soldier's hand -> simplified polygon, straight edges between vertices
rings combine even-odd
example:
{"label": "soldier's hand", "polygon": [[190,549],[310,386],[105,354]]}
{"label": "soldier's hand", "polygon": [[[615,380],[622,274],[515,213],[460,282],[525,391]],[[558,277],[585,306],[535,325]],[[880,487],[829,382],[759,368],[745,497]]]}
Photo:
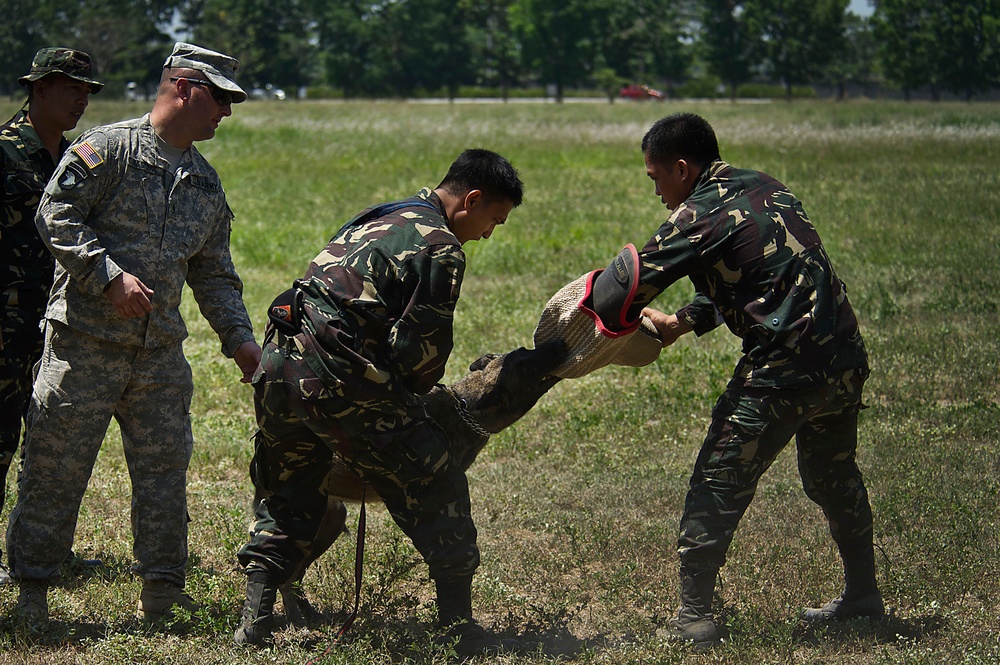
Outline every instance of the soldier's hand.
{"label": "soldier's hand", "polygon": [[674,313],[669,315],[652,308],[647,307],[642,310],[641,315],[649,318],[660,335],[662,346],[666,347],[674,343],[679,337],[693,330],[689,324],[684,320],[679,318]]}
{"label": "soldier's hand", "polygon": [[126,318],[136,318],[148,315],[153,309],[150,298],[153,296],[154,292],[143,284],[141,280],[127,272],[123,272],[114,278],[105,289],[104,294],[111,302],[119,316]]}
{"label": "soldier's hand", "polygon": [[251,381],[259,363],[262,355],[261,347],[255,342],[244,342],[236,351],[233,358],[240,369],[243,375],[241,379],[241,383],[248,383]]}

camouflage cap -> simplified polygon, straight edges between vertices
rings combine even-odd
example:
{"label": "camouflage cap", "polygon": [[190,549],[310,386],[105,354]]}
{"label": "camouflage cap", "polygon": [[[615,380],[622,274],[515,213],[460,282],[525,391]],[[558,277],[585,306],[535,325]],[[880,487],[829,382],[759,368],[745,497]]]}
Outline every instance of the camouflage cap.
{"label": "camouflage cap", "polygon": [[87,53],[73,49],[61,47],[46,47],[39,50],[34,57],[29,74],[19,78],[18,83],[23,86],[54,73],[62,74],[76,80],[88,83],[91,87],[91,92],[97,94],[105,85],[93,78],[92,59]]}
{"label": "camouflage cap", "polygon": [[164,63],[163,68],[183,68],[192,69],[202,72],[211,83],[222,89],[232,93],[233,103],[239,103],[247,100],[247,94],[236,82],[235,74],[239,67],[239,61],[230,56],[194,45],[177,41],[171,54]]}

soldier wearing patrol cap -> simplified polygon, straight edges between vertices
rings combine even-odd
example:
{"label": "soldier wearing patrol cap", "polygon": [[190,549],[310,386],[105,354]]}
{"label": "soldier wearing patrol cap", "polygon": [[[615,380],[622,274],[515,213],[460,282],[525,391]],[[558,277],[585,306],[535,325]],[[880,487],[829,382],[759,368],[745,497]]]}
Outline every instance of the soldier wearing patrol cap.
{"label": "soldier wearing patrol cap", "polygon": [[194,146],[194,142],[211,138],[219,125],[246,96],[234,79],[239,64],[233,57],[180,42],[164,63],[156,101],[147,116],[86,131],[69,147],[46,186],[36,218],[37,229],[58,262],[45,316],[45,343],[33,392],[17,503],[11,514],[7,542],[11,574],[21,587],[15,612],[21,621],[39,625],[48,620],[47,590],[71,546],[80,504],[111,417],[119,423],[132,483],[133,571],[144,580],[137,610],[141,618],[158,624],[169,618],[175,604],[194,609],[193,600],[183,592],[187,559],[186,475],[193,444],[189,412],[193,391],[191,371],[181,348],[187,332],[179,310],[184,283],[188,283],[205,317],[219,337],[224,355],[232,357],[247,382],[261,359],[228,245],[233,216],[217,173]]}
{"label": "soldier wearing patrol cap", "polygon": [[[42,337],[39,325],[53,278],[54,260],[39,236],[34,223],[35,213],[45,185],[69,144],[63,133],[74,129],[87,108],[89,95],[100,91],[104,85],[93,76],[93,64],[88,53],[64,47],[48,47],[38,50],[29,72],[17,81],[29,91],[26,105],[0,128],[0,184],[3,198],[0,219],[0,384],[0,501],[6,491],[6,477],[18,446],[31,390],[31,369],[41,355]],[[11,582],[6,570],[0,563],[0,586]]]}

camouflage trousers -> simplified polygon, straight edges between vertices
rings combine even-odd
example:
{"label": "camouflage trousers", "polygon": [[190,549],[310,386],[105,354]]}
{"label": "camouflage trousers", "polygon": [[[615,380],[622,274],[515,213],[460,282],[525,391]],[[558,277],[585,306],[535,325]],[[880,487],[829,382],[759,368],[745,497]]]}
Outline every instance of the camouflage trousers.
{"label": "camouflage trousers", "polygon": [[134,572],[146,580],[164,580],[183,586],[187,556],[187,532],[186,475],[193,444],[189,411],[192,394],[192,375],[180,344],[154,349],[126,346],[90,336],[56,322],[46,322],[44,349],[34,386],[17,501],[11,515],[6,539],[13,578],[50,579],[57,577],[59,566],[71,552],[79,509],[111,418],[118,422],[132,485],[131,522],[133,537]]}
{"label": "camouflage trousers", "polygon": [[7,470],[11,465],[21,439],[22,421],[26,416],[31,393],[32,371],[42,352],[43,339],[39,324],[45,308],[45,297],[41,294],[32,294],[26,303],[22,289],[10,288],[0,296],[0,335],[3,341],[3,347],[0,351],[0,465],[1,483],[6,477]]}
{"label": "camouflage trousers", "polygon": [[719,569],[724,563],[735,530],[754,495],[759,480],[793,436],[796,441],[798,468],[806,495],[824,510],[832,535],[842,554],[872,548],[872,514],[865,485],[855,460],[858,416],[867,370],[853,370],[813,390],[748,388],[734,380],[716,403],[711,424],[694,468],[681,522],[678,547],[682,568],[692,572]]}
{"label": "camouflage trousers", "polygon": [[376,492],[399,527],[410,538],[428,566],[431,579],[439,580],[472,574],[479,564],[477,532],[472,519],[468,485],[464,470],[452,458],[445,433],[431,420],[419,421],[391,438],[376,433],[362,408],[336,398],[305,400],[283,382],[262,380],[255,384],[255,403],[259,428],[251,474],[259,496],[265,496],[256,506],[250,541],[239,551],[239,562],[249,571],[266,570],[279,584],[295,577],[309,557],[331,493],[329,473],[334,455],[339,455],[369,486],[368,497]]}

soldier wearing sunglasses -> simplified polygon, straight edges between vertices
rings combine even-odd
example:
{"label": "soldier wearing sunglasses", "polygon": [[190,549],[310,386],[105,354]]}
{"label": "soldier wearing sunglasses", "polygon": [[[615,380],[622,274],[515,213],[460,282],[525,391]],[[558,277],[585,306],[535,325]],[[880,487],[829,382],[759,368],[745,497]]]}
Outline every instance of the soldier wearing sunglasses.
{"label": "soldier wearing sunglasses", "polygon": [[157,99],[147,116],[87,131],[66,150],[42,196],[36,221],[39,233],[58,263],[45,317],[45,341],[32,401],[18,501],[11,515],[8,542],[11,576],[21,585],[16,614],[23,621],[41,625],[48,620],[47,591],[72,546],[78,511],[111,417],[119,423],[132,483],[133,571],[144,581],[138,604],[139,617],[157,624],[170,619],[174,605],[193,611],[195,602],[183,592],[187,559],[186,475],[193,443],[189,413],[193,390],[191,371],[181,348],[187,333],[179,309],[184,283],[189,284],[203,314],[219,337],[223,354],[235,360],[244,381],[249,381],[261,357],[242,298],[242,283],[230,258],[229,235],[233,217],[217,173],[193,145],[213,137],[218,126],[247,95],[236,82],[237,59],[190,44],[178,43],[164,64]]}

